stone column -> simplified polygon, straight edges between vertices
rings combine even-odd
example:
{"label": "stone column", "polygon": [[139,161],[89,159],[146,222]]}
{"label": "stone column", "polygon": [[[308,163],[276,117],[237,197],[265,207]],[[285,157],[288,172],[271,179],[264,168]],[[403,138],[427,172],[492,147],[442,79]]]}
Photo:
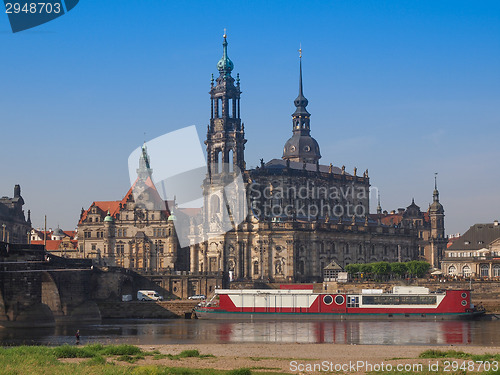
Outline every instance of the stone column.
{"label": "stone column", "polygon": [[197,273],[198,271],[198,251],[199,253],[198,245],[194,245],[194,244],[190,246],[190,271],[193,273]]}

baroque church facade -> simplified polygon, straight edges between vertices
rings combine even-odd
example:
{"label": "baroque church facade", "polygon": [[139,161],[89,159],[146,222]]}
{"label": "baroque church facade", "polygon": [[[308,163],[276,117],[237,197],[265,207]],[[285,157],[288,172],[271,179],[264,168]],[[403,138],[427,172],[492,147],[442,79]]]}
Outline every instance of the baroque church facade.
{"label": "baroque church facade", "polygon": [[[294,102],[295,110],[292,116],[292,136],[285,142],[281,157],[265,162],[261,160],[260,166],[247,170],[245,160],[245,132],[240,113],[240,78],[232,76],[234,65],[228,56],[226,35],[224,36],[222,57],[217,65],[219,76],[210,83],[211,113],[205,142],[207,154],[207,172],[202,188],[205,201],[202,210],[194,217],[161,198],[153,183],[149,157],[145,144],[140,157],[136,182],[123,198],[117,201],[94,201],[87,210],[82,209],[77,231],[78,257],[91,258],[101,265],[118,266],[146,272],[188,271],[194,275],[225,273],[231,280],[254,281],[299,282],[322,281],[324,269],[334,261],[343,267],[348,264],[387,261],[427,260],[436,268],[446,244],[444,233],[444,213],[436,187],[434,193],[434,202],[427,212],[422,212],[414,203],[397,215],[382,213],[380,206],[376,214],[370,214],[370,179],[367,171],[348,173],[345,168],[321,163],[320,145],[311,135],[310,114],[307,109],[308,101],[303,94],[302,61],[299,66],[299,93]],[[238,177],[244,181],[243,191],[248,209],[242,222],[235,225],[234,212],[228,211],[230,197],[225,194],[225,187]],[[177,236],[175,220],[189,222],[189,248],[181,248]],[[220,231],[220,223],[230,221],[234,225],[225,233]]]}
{"label": "baroque church facade", "polygon": [[[294,103],[296,109],[292,116],[292,137],[285,142],[281,158],[261,163],[259,167],[247,170],[244,157],[246,138],[240,115],[240,79],[232,77],[233,63],[228,57],[226,36],[224,35],[222,59],[217,64],[219,76],[211,85],[211,116],[206,138],[207,162],[208,166],[204,189],[205,201],[201,219],[194,223],[191,228],[190,269],[192,273],[223,271],[233,280],[290,282],[322,281],[324,268],[333,261],[341,265],[379,261],[393,262],[426,259],[437,268],[440,255],[446,247],[444,232],[444,212],[435,187],[433,208],[428,211],[425,226],[422,213],[418,207],[407,207],[405,219],[395,224],[384,224],[383,213],[369,214],[370,181],[367,169],[359,175],[356,167],[351,175],[344,168],[320,163],[321,156],[319,144],[311,135],[310,114],[307,110],[308,101],[303,92],[301,55],[299,71],[299,93]],[[247,193],[248,214],[245,220],[226,233],[217,234],[210,224],[227,220],[224,186],[239,173],[243,176]]]}

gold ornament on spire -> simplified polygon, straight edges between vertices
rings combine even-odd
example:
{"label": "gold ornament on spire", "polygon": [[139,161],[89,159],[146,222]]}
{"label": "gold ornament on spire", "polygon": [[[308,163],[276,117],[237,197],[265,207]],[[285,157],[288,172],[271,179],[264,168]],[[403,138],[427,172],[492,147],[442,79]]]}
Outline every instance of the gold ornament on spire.
{"label": "gold ornament on spire", "polygon": [[302,56],[302,51],[301,44],[300,42],[298,53],[299,51],[299,58],[303,57]]}

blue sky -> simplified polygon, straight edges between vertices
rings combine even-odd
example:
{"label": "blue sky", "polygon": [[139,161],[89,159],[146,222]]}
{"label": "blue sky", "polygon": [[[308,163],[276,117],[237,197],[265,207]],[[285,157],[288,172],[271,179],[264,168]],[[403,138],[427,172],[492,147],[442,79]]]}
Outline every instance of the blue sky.
{"label": "blue sky", "polygon": [[[75,228],[81,207],[87,208],[94,200],[120,200],[129,188],[127,157],[145,138],[149,140],[185,126],[196,125],[200,135],[205,134],[210,112],[209,94],[210,78],[222,53],[222,29],[227,28],[230,57],[241,77],[243,118],[248,141],[246,151],[247,166],[256,166],[260,159],[281,158],[282,147],[291,134],[291,116],[298,87],[298,45],[303,44],[304,94],[309,100],[312,134],[320,143],[323,164],[345,165],[348,171],[369,169],[372,185],[380,190],[383,208],[389,210],[410,205],[412,197],[424,209],[432,200],[434,172],[439,172],[438,183],[446,215],[446,233],[463,232],[476,222],[490,222],[500,217],[499,171],[500,149],[500,3],[496,1],[232,1],[173,2],[160,0],[134,0],[112,1],[83,0],[67,15],[34,29],[12,35],[6,14],[0,17],[0,39],[3,50],[0,65],[1,82],[0,195],[12,196],[14,184],[20,183],[27,209],[31,209],[34,226],[42,226],[45,214],[50,227]],[[168,163],[183,155],[172,155]]]}

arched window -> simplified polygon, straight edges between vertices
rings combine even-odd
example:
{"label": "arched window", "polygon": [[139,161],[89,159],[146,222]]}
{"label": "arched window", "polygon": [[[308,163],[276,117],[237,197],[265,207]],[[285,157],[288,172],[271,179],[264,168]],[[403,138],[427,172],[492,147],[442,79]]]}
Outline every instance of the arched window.
{"label": "arched window", "polygon": [[468,265],[464,265],[466,266],[463,266],[462,271],[463,276],[467,276],[466,277],[470,276],[471,272],[471,270],[469,266]]}
{"label": "arched window", "polygon": [[253,271],[254,275],[258,275],[259,273],[259,265],[258,261],[254,261],[253,266]]}
{"label": "arched window", "polygon": [[233,171],[233,161],[234,155],[233,150],[230,150],[228,154],[228,172],[232,173]]}
{"label": "arched window", "polygon": [[331,246],[331,252],[334,253],[336,252],[336,248],[335,243],[332,243]]}
{"label": "arched window", "polygon": [[482,264],[480,267],[480,276],[483,277],[489,277],[489,265],[485,264]]}
{"label": "arched window", "polygon": [[493,268],[493,276],[498,277],[500,277],[500,265],[494,265]]}
{"label": "arched window", "polygon": [[453,275],[455,275],[457,270],[456,271],[456,267],[452,265],[453,266],[449,266],[448,270],[448,274]]}
{"label": "arched window", "polygon": [[217,195],[213,195],[211,198],[211,205],[212,213],[220,213],[220,201],[218,196]]}
{"label": "arched window", "polygon": [[216,163],[217,163],[216,173],[222,173],[223,164],[223,160],[222,153],[221,151],[217,151],[216,155],[217,157]]}

